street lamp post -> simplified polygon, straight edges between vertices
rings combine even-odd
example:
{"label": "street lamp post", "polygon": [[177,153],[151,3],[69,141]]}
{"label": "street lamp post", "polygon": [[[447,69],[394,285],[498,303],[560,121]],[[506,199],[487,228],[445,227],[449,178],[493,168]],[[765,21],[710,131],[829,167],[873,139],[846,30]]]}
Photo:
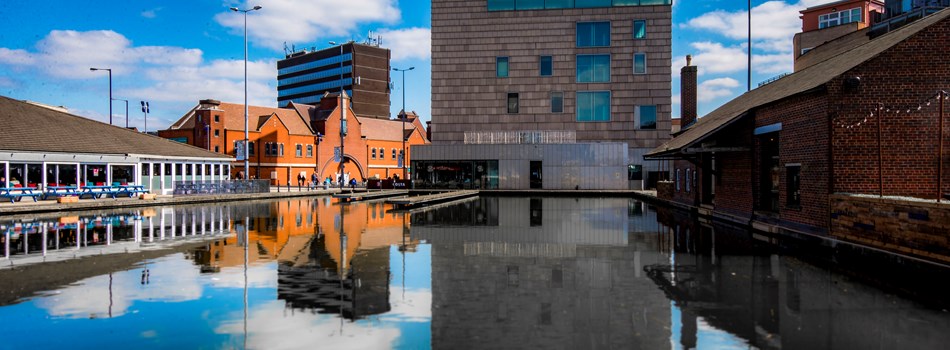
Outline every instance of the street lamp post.
{"label": "street lamp post", "polygon": [[[340,44],[340,75],[339,73],[340,81],[340,99],[341,117],[340,140],[341,144],[340,151],[340,188],[342,192],[344,187],[345,169],[345,155],[344,148],[345,144],[344,140],[347,132],[346,127],[346,105],[343,97],[344,93],[343,70],[343,44]],[[329,45],[337,45],[335,41],[330,41]]]}
{"label": "street lamp post", "polygon": [[407,157],[406,146],[405,125],[407,117],[405,106],[405,72],[415,69],[411,67],[407,69],[400,69],[394,67],[393,70],[402,73],[402,110],[399,116],[402,121],[402,128],[401,132],[402,144],[402,151],[401,158],[402,162],[401,166],[403,171],[403,180],[406,180],[408,178],[406,170],[406,165]]}
{"label": "street lamp post", "polygon": [[247,13],[251,11],[260,10],[262,6],[254,6],[253,8],[242,10],[236,7],[230,7],[230,10],[237,12],[243,12],[244,16],[244,139],[243,143],[244,155],[244,180],[249,176],[249,153],[248,146],[249,138],[248,134],[249,124],[248,120],[247,75],[248,48],[247,43]]}
{"label": "street lamp post", "polygon": [[110,68],[90,68],[90,71],[96,71],[103,70],[108,71],[109,77],[109,99],[110,103],[109,110],[109,120],[111,126],[112,124],[112,117],[113,119],[112,110],[112,100],[113,102],[112,93],[112,69]]}
{"label": "street lamp post", "polygon": [[149,111],[149,103],[146,101],[140,101],[144,118],[144,131],[147,135],[147,115]]}
{"label": "street lamp post", "polygon": [[129,101],[125,99],[120,99],[116,98],[111,100],[116,101],[121,101],[125,102],[126,112],[126,128],[130,127],[129,126],[128,107],[128,103]]}

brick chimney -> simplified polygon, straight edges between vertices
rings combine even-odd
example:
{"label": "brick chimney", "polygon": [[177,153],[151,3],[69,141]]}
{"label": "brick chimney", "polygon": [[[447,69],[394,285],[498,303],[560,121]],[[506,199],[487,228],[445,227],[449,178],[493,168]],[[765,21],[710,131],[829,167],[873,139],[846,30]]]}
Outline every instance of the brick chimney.
{"label": "brick chimney", "polygon": [[691,65],[691,55],[686,55],[687,64],[681,68],[681,86],[680,90],[681,94],[681,128],[686,129],[697,120],[697,67]]}

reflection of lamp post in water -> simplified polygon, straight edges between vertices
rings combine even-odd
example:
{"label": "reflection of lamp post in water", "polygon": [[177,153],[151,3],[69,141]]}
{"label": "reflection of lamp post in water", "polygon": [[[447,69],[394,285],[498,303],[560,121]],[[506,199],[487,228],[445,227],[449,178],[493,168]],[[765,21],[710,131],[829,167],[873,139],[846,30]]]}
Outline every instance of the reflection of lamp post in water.
{"label": "reflection of lamp post in water", "polygon": [[341,200],[340,205],[340,243],[341,247],[340,254],[341,258],[340,269],[340,333],[343,334],[344,312],[345,305],[344,301],[345,287],[345,281],[347,273],[346,263],[347,255],[347,237],[344,230],[345,220],[345,215],[344,206]]}
{"label": "reflection of lamp post in water", "polygon": [[[345,175],[345,155],[344,148],[345,144],[344,140],[347,133],[346,110],[346,105],[344,97],[343,65],[343,44],[340,44],[340,54],[339,58],[340,62],[340,72],[339,76],[340,82],[340,92],[339,97],[340,101],[339,106],[341,110],[340,135],[340,188],[342,192],[345,185],[344,183]],[[335,41],[330,41],[329,45],[337,45]],[[341,229],[341,236],[342,234],[342,227]]]}

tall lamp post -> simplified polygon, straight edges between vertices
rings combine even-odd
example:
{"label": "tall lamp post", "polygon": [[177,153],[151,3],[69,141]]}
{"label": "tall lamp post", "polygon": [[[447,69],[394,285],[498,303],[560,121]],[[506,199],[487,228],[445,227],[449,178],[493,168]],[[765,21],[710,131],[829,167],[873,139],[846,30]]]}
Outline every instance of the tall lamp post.
{"label": "tall lamp post", "polygon": [[[343,44],[340,44],[340,75],[339,73],[340,81],[340,99],[341,117],[340,140],[341,144],[340,151],[340,187],[342,192],[344,186],[345,170],[345,157],[344,146],[345,144],[344,139],[347,133],[346,118],[346,105],[343,97],[344,93],[343,70]],[[329,45],[337,45],[337,43],[333,41],[329,41]]]}
{"label": "tall lamp post", "polygon": [[112,124],[112,117],[113,119],[112,110],[112,100],[113,102],[112,93],[112,72],[111,68],[90,68],[90,71],[96,71],[103,70],[108,71],[109,77],[109,99],[110,103],[109,110],[109,120],[111,126]]}
{"label": "tall lamp post", "polygon": [[394,67],[392,71],[402,72],[402,110],[399,116],[402,121],[402,128],[401,132],[402,144],[402,151],[401,158],[402,162],[401,166],[403,171],[403,180],[407,179],[408,177],[406,170],[406,161],[407,157],[406,146],[405,123],[406,123],[407,116],[405,108],[405,72],[415,69],[411,67],[407,69],[400,69]]}
{"label": "tall lamp post", "polygon": [[144,131],[147,135],[147,115],[149,111],[149,103],[146,101],[140,101],[144,118]]}
{"label": "tall lamp post", "polygon": [[249,166],[248,133],[249,125],[248,121],[247,82],[247,65],[248,57],[247,34],[247,13],[251,11],[260,10],[262,6],[255,6],[250,9],[240,9],[236,7],[230,7],[230,10],[237,12],[243,12],[244,16],[244,138],[243,143],[244,155],[243,153],[244,161],[244,180],[249,176]]}
{"label": "tall lamp post", "polygon": [[125,99],[120,99],[116,98],[111,100],[116,101],[121,101],[125,102],[126,112],[126,128],[130,127],[129,126],[128,106],[128,103],[129,101]]}

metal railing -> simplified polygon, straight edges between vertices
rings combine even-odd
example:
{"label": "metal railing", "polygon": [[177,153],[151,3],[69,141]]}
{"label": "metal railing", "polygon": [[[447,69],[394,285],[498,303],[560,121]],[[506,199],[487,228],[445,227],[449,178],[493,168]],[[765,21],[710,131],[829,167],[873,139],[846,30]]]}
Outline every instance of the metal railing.
{"label": "metal railing", "polygon": [[173,195],[177,196],[186,195],[204,195],[227,194],[270,193],[270,182],[267,180],[224,180],[220,181],[175,181]]}
{"label": "metal railing", "polygon": [[547,131],[482,131],[464,132],[464,144],[553,144],[576,143],[576,132],[572,130],[559,131],[549,130]]}

